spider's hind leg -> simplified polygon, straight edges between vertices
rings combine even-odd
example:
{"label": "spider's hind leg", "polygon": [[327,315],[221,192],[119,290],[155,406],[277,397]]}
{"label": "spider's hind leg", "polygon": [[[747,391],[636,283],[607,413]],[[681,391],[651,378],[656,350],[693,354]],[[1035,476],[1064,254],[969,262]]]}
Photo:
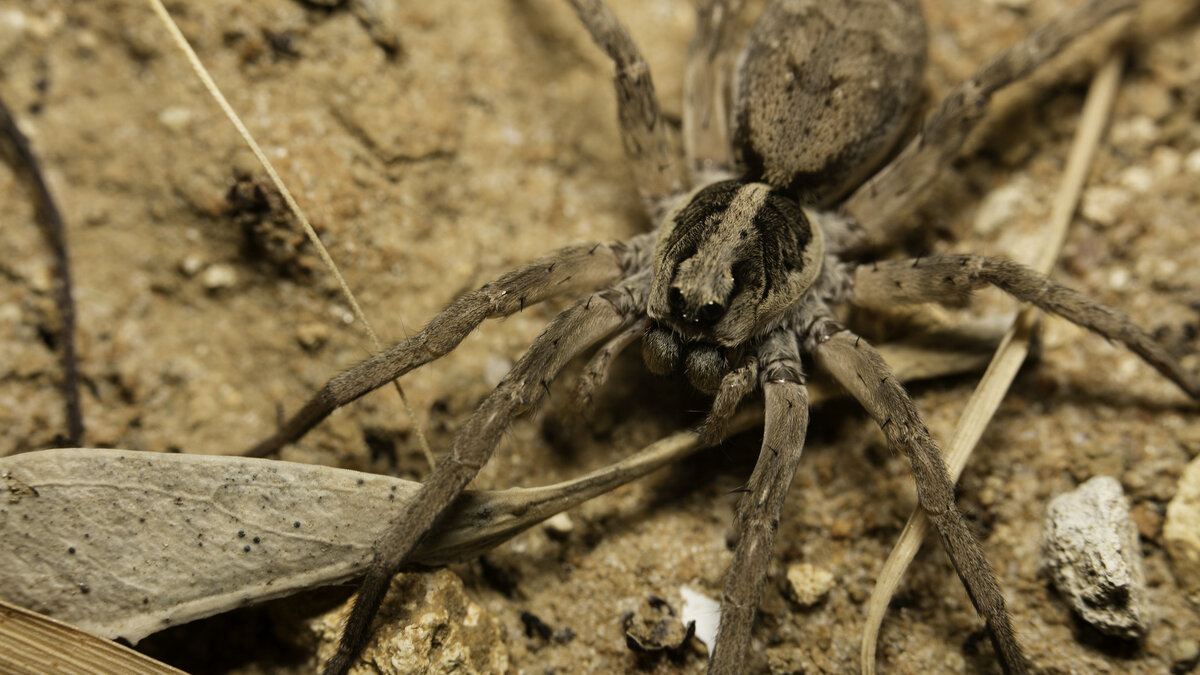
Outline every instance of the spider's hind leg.
{"label": "spider's hind leg", "polygon": [[766,338],[758,350],[759,378],[764,390],[766,409],[763,444],[756,464],[736,513],[738,540],[733,559],[725,578],[719,627],[709,669],[710,674],[733,674],[742,672],[752,626],[775,547],[775,539],[784,502],[799,462],[808,424],[808,396],[795,337],[787,329],[779,329]]}
{"label": "spider's hind leg", "polygon": [[557,316],[538,337],[509,373],[472,415],[455,437],[450,452],[422,484],[419,491],[392,520],[387,534],[376,544],[375,555],[354,603],[336,653],[324,668],[327,675],[344,673],[367,641],[372,620],[377,612],[393,575],[402,568],[411,553],[430,531],[439,517],[487,462],[508,425],[516,416],[533,408],[543,397],[550,383],[564,365],[584,350],[633,320],[645,305],[645,296],[648,291],[648,274],[643,273],[620,287],[606,290],[576,302]]}
{"label": "spider's hind leg", "polygon": [[486,318],[507,316],[552,297],[590,290],[613,283],[625,275],[627,268],[639,265],[633,259],[643,255],[650,244],[640,237],[625,245],[584,244],[563,248],[517,268],[476,290],[461,297],[436,316],[417,334],[373,356],[332,378],[294,415],[288,419],[278,431],[249,450],[247,456],[262,457],[271,455],[287,444],[297,440],[336,409],[351,402],[414,369],[449,353]]}
{"label": "spider's hind leg", "polygon": [[910,460],[919,502],[940,535],[941,541],[978,613],[985,620],[992,641],[1005,672],[1012,674],[1029,672],[1029,664],[1016,638],[1000,587],[980,547],[955,503],[954,487],[940,451],[921,418],[912,400],[887,364],[872,346],[830,318],[815,322],[808,338],[815,359],[875,418],[891,447],[903,452]]}
{"label": "spider's hind leg", "polygon": [[843,204],[845,215],[862,227],[854,229],[854,240],[846,240],[844,249],[876,248],[896,239],[896,226],[902,222],[899,218],[946,165],[956,157],[968,135],[987,112],[993,94],[1026,76],[1075,41],[1094,30],[1116,15],[1136,8],[1137,0],[1093,0],[1062,15],[984,64],[972,77],[951,91],[900,154],[848,197]]}
{"label": "spider's hind leg", "polygon": [[568,0],[597,45],[605,51],[615,66],[614,83],[617,95],[618,115],[625,149],[633,168],[634,180],[642,196],[649,217],[656,225],[684,188],[680,164],[672,151],[648,66],[628,32],[602,0]]}
{"label": "spider's hind leg", "polygon": [[729,136],[728,97],[733,71],[732,62],[735,55],[729,47],[730,24],[734,23],[744,3],[740,0],[701,0],[697,5],[696,28],[689,44],[684,79],[683,140],[689,170],[695,186],[731,177],[734,167]]}

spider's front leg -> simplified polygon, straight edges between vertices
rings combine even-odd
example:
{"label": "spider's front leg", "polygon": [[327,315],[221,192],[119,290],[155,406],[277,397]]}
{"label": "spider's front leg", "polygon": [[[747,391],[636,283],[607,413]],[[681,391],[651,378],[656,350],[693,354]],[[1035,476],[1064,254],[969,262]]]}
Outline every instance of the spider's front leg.
{"label": "spider's front leg", "polygon": [[1147,333],[1119,311],[1093,301],[1072,289],[1061,285],[1025,266],[1008,260],[972,255],[945,255],[860,266],[854,270],[850,302],[863,307],[886,308],[901,304],[936,302],[953,306],[962,304],[973,290],[990,284],[1016,298],[1124,345],[1195,399],[1200,400],[1200,378],[1183,367],[1181,363]]}
{"label": "spider's front leg", "polygon": [[584,350],[634,320],[644,306],[648,287],[648,274],[643,273],[616,287],[578,301],[558,315],[536,339],[529,349],[495,389],[472,415],[454,439],[450,453],[422,484],[419,492],[391,522],[389,532],[376,545],[375,556],[358,593],[335,654],[326,665],[325,674],[330,675],[345,673],[369,636],[371,623],[380,606],[392,576],[401,569],[411,553],[430,531],[438,518],[457,497],[489,459],[504,431],[516,416],[533,408],[548,389],[550,383],[564,365]]}
{"label": "spider's front leg", "polygon": [[1001,665],[1008,674],[1028,673],[1029,663],[1015,636],[1000,587],[980,547],[955,503],[954,488],[940,450],[926,427],[909,395],[878,352],[865,341],[830,318],[816,321],[809,333],[807,345],[819,364],[834,376],[841,386],[851,393],[877,422],[892,447],[903,452],[910,460],[920,505],[932,522],[973,604],[984,619]]}
{"label": "spider's front leg", "polygon": [[446,355],[487,318],[507,316],[550,298],[606,286],[619,280],[629,268],[638,266],[636,259],[650,243],[643,236],[624,244],[587,244],[565,247],[519,267],[480,288],[461,297],[440,313],[415,335],[335,376],[271,436],[247,451],[246,456],[266,457],[301,437],[336,409],[353,401],[416,368]]}
{"label": "spider's front leg", "polygon": [[769,335],[758,349],[757,359],[766,405],[764,439],[758,460],[736,514],[737,545],[724,585],[720,621],[709,669],[709,673],[722,675],[742,673],[753,622],[775,547],[775,539],[784,502],[799,462],[808,424],[808,396],[795,337],[788,329],[779,329]]}

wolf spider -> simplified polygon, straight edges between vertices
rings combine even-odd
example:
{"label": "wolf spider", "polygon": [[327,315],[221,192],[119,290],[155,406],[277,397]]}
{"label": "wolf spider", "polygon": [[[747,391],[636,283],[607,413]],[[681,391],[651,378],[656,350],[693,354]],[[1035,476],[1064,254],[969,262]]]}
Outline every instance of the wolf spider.
{"label": "wolf spider", "polygon": [[621,133],[646,210],[658,229],[619,243],[568,246],[521,266],[453,302],[419,333],[331,379],[303,408],[248,454],[266,456],[297,439],[337,408],[451,351],[485,319],[507,316],[550,298],[587,293],[555,317],[456,435],[450,452],[424,482],[420,494],[393,517],[391,533],[380,541],[327,673],[344,673],[361,649],[391,578],[484,465],[513,417],[534,407],[563,365],[601,342],[580,381],[584,400],[602,384],[613,356],[640,337],[645,365],[659,375],[683,373],[696,388],[716,396],[701,433],[715,442],[738,404],[760,386],[766,402],[763,447],[736,512],[738,539],[724,589],[720,624],[709,672],[734,674],[742,669],[786,494],[796,469],[809,422],[803,355],[827,371],[874,417],[890,445],[910,459],[919,499],[987,629],[1004,670],[1027,673],[1028,663],[1014,634],[998,583],[954,501],[954,488],[938,448],[905,390],[873,347],[837,320],[834,305],[874,308],[930,302],[961,306],[973,290],[988,285],[1125,345],[1194,398],[1200,398],[1200,381],[1129,319],[1013,262],[971,255],[950,255],[862,264],[864,253],[893,234],[894,214],[901,212],[957,152],[994,92],[1024,76],[1080,36],[1134,5],[1133,0],[1093,0],[1059,18],[995,58],[948,95],[908,144],[880,169],[902,138],[916,107],[925,58],[924,22],[915,0],[856,2],[772,1],[751,30],[737,67],[730,124],[726,124],[724,75],[718,67],[737,2],[702,0],[685,69],[684,164],[673,156],[647,66],[629,35],[601,0],[569,0],[584,25],[613,63]]}

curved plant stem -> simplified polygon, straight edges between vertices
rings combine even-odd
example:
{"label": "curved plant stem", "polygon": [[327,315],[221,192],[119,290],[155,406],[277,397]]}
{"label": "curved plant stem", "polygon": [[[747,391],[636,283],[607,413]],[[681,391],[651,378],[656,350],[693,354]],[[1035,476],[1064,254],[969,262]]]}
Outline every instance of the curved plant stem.
{"label": "curved plant stem", "polygon": [[56,297],[61,324],[58,338],[61,344],[60,356],[64,373],[62,386],[67,427],[66,440],[68,445],[81,445],[84,428],[78,381],[78,368],[75,339],[76,310],[73,298],[71,276],[65,225],[33,149],[4,102],[0,99],[0,129],[10,140],[19,161],[24,165],[35,196],[36,210],[45,227],[46,234],[54,254],[58,285]]}

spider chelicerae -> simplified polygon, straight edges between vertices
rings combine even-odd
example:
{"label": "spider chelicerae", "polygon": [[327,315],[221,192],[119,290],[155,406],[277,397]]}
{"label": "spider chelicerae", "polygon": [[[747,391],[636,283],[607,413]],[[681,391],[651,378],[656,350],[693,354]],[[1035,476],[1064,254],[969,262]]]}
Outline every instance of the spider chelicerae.
{"label": "spider chelicerae", "polygon": [[955,154],[996,90],[1022,77],[1074,40],[1134,4],[1126,0],[1095,0],[1060,18],[999,56],[948,96],[890,162],[917,107],[925,55],[923,19],[915,2],[772,2],[754,25],[737,65],[730,111],[725,110],[726,74],[714,66],[725,51],[733,2],[702,1],[685,77],[684,162],[673,156],[647,67],[631,38],[603,3],[595,0],[571,1],[593,39],[613,60],[622,135],[647,213],[658,229],[622,243],[568,246],[520,267],[456,301],[413,337],[335,377],[274,435],[249,452],[266,456],[299,437],[335,409],[452,350],[486,318],[512,314],[548,298],[582,296],[556,317],[457,435],[450,453],[425,481],[421,493],[393,517],[393,533],[381,541],[328,672],[345,672],[360,649],[391,577],[488,459],[512,418],[535,406],[564,364],[600,345],[583,379],[585,391],[602,383],[612,355],[639,339],[647,368],[663,375],[681,373],[697,388],[716,396],[702,432],[714,441],[742,399],[761,388],[767,406],[763,450],[737,510],[738,541],[725,586],[720,627],[710,666],[712,672],[741,672],[781,510],[799,459],[808,423],[805,362],[829,372],[876,419],[890,445],[911,460],[919,498],[988,630],[1003,668],[1012,673],[1028,670],[996,580],[960,513],[939,451],[906,392],[874,349],[839,321],[833,307],[846,304],[867,308],[930,302],[959,305],[977,288],[990,285],[1124,344],[1189,393],[1200,398],[1200,384],[1169,353],[1122,316],[1011,262],[966,254],[862,264],[863,254],[892,234],[892,221]]}

